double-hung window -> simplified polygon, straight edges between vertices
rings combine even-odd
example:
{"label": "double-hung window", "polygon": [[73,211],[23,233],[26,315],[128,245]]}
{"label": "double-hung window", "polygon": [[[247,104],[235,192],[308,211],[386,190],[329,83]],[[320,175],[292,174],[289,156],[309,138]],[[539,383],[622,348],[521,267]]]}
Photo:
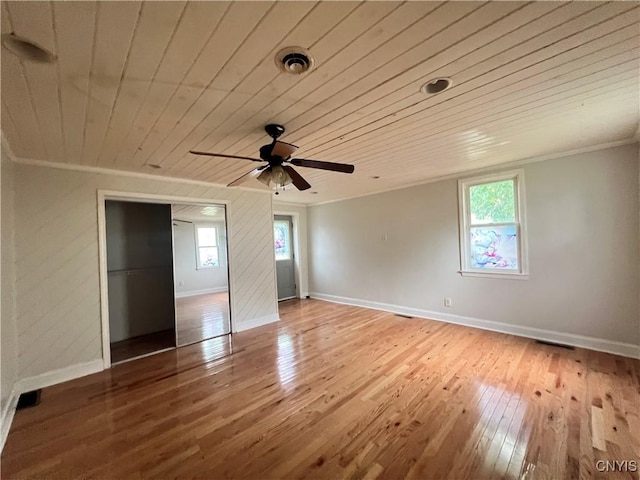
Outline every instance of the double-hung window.
{"label": "double-hung window", "polygon": [[217,233],[217,228],[212,226],[202,226],[196,225],[197,269],[215,268],[220,266]]}
{"label": "double-hung window", "polygon": [[524,178],[522,170],[519,170],[459,180],[461,274],[472,276],[486,276],[508,278],[527,278],[528,272],[524,210]]}

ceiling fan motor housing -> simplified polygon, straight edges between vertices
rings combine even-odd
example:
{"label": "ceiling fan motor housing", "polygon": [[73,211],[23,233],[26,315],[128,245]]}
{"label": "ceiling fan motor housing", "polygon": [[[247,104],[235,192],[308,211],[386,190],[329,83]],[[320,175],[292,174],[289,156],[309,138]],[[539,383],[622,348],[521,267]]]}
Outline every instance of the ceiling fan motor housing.
{"label": "ceiling fan motor housing", "polygon": [[271,154],[272,149],[273,145],[271,144],[266,144],[268,145],[263,145],[259,150],[259,155],[262,160],[269,162],[270,166],[272,164],[277,164],[278,159],[273,157]]}

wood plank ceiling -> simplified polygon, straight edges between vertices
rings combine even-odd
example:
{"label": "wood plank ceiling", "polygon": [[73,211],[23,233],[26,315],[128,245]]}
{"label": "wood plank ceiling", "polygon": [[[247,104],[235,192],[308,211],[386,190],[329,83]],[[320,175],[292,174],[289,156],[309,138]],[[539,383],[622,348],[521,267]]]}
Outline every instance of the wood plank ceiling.
{"label": "wood plank ceiling", "polygon": [[[255,167],[248,161],[191,156],[189,149],[255,156],[259,147],[268,142],[262,127],[269,122],[283,123],[288,130],[282,139],[300,146],[297,156],[356,164],[354,176],[298,168],[314,187],[308,192],[287,191],[280,200],[315,203],[410,185],[443,176],[517,160],[633,138],[639,124],[639,2],[169,2],[2,2],[2,34],[13,32],[48,49],[58,57],[54,64],[30,63],[2,50],[2,130],[17,157],[164,175],[225,184]],[[274,55],[284,46],[304,46],[316,61],[315,69],[303,75],[284,74],[275,66]],[[422,94],[419,87],[434,77],[451,77],[454,87],[433,97]],[[262,187],[253,179],[246,187]]]}

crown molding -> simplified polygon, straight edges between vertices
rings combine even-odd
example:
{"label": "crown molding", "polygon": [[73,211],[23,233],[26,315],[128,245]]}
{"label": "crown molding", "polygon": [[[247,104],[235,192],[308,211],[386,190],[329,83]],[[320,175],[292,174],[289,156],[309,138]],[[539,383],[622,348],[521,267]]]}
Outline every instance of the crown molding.
{"label": "crown molding", "polygon": [[[400,186],[382,189],[367,193],[344,197],[338,199],[306,204],[301,204],[309,207],[334,203],[403,189],[454,179],[458,179],[479,174],[497,172],[507,169],[526,165],[548,160],[617,147],[635,143],[640,140],[635,135],[634,137],[622,140],[571,150],[535,157],[529,157],[496,165],[469,170],[462,171],[446,175],[431,178]],[[636,134],[640,134],[640,127]]]}
{"label": "crown molding", "polygon": [[[371,192],[314,203],[292,202],[283,202],[274,198],[273,202],[278,204],[305,207],[317,206],[384,193],[447,180],[462,178],[466,176],[492,172],[558,158],[596,151],[635,143],[640,141],[640,125],[633,137],[623,140],[595,145],[561,152],[534,157],[529,157],[497,165],[470,170],[456,172],[451,174],[435,177],[404,185],[376,190]],[[14,153],[3,132],[0,132],[2,144],[5,148],[13,162],[20,164],[90,173],[122,176],[126,177],[195,185],[217,188],[230,188],[224,184],[145,173],[82,165],[56,162],[18,157]],[[237,190],[272,194],[272,192],[264,189],[247,187],[232,187]]]}
{"label": "crown molding", "polygon": [[279,200],[274,199],[272,203],[274,207],[282,206],[287,207],[289,206],[298,208],[305,207],[305,209],[308,205],[309,204],[301,203],[287,202],[283,202]]}
{"label": "crown molding", "polygon": [[[135,172],[113,169],[83,165],[56,162],[18,157],[14,156],[13,161],[18,164],[48,168],[74,171],[84,173],[110,175],[158,181],[195,185],[221,189],[232,189],[226,185],[210,182],[174,177],[139,172]],[[245,187],[232,187],[236,190],[247,191],[255,193],[271,194],[273,192],[264,189]]]}

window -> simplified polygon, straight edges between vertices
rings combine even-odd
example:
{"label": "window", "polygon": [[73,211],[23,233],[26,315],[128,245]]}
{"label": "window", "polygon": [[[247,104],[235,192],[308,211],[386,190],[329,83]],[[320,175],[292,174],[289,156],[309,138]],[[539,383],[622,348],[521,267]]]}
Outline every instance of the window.
{"label": "window", "polygon": [[215,268],[220,266],[219,259],[217,232],[217,228],[210,226],[196,226],[197,267],[198,269]]}
{"label": "window", "polygon": [[522,278],[526,278],[528,271],[526,245],[526,234],[524,222],[524,195],[523,172],[519,170],[500,174],[459,180],[460,212],[460,225],[461,271],[462,275]]}
{"label": "window", "polygon": [[274,220],[274,244],[276,260],[291,260],[290,230],[290,225],[288,221],[284,220]]}

